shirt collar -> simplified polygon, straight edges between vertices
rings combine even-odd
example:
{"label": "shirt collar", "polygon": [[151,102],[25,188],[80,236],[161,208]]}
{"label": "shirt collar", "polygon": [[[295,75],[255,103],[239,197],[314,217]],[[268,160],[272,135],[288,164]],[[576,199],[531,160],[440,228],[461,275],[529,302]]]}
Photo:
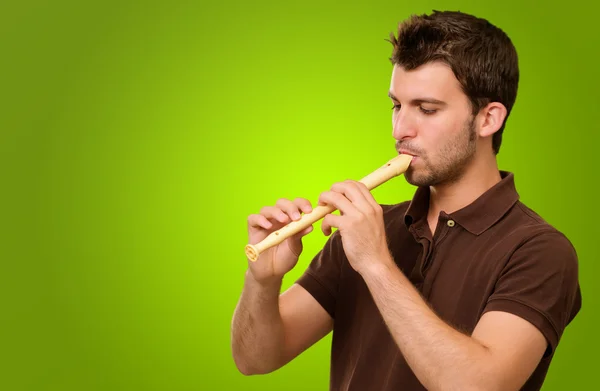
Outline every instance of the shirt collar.
{"label": "shirt collar", "polygon": [[[472,234],[479,235],[484,232],[502,218],[519,199],[515,186],[513,173],[505,171],[500,171],[501,180],[470,204],[448,215],[452,219]],[[429,201],[430,191],[428,186],[423,187],[418,187],[404,216],[404,220],[407,228],[413,223],[426,218],[429,205]]]}

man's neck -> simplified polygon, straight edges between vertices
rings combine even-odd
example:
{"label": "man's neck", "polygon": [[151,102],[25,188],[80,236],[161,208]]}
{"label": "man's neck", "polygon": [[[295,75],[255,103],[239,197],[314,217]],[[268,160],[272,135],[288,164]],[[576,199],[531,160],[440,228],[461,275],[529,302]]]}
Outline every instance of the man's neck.
{"label": "man's neck", "polygon": [[473,161],[467,169],[462,177],[455,182],[433,186],[430,187],[430,194],[428,216],[428,221],[433,236],[435,229],[439,215],[441,211],[450,214],[465,207],[473,202],[502,179],[495,158],[484,161]]}

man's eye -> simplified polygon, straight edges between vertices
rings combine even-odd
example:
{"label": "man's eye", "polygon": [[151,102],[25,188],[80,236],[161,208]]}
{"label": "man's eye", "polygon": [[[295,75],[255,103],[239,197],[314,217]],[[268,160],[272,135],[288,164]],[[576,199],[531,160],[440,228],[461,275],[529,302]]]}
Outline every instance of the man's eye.
{"label": "man's eye", "polygon": [[401,106],[399,103],[398,105],[394,105],[392,108],[392,110],[399,110]]}
{"label": "man's eye", "polygon": [[434,114],[437,110],[434,109],[430,110],[426,109],[422,107],[420,107],[420,109],[424,114],[429,115]]}

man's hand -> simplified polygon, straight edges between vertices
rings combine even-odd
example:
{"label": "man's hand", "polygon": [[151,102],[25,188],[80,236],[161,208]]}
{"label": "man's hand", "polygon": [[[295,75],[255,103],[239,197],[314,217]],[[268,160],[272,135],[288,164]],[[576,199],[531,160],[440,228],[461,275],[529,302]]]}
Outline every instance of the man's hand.
{"label": "man's hand", "polygon": [[360,182],[348,180],[332,185],[331,190],[321,194],[319,198],[319,205],[329,204],[335,207],[340,211],[340,215],[329,214],[322,220],[322,230],[325,235],[330,235],[332,227],[339,228],[345,253],[351,265],[359,274],[370,268],[390,259],[383,218],[383,210],[373,197],[366,186]]}
{"label": "man's hand", "polygon": [[[260,283],[280,283],[283,276],[295,266],[303,249],[302,238],[314,229],[311,225],[278,245],[268,249],[261,254],[255,262],[248,261],[249,270],[256,281]],[[298,198],[293,201],[283,198],[278,200],[275,206],[267,206],[261,209],[260,214],[253,214],[248,217],[248,235],[250,244],[255,244],[261,241],[273,232],[294,221],[300,220],[302,213],[309,213],[313,210],[310,202],[303,198]]]}

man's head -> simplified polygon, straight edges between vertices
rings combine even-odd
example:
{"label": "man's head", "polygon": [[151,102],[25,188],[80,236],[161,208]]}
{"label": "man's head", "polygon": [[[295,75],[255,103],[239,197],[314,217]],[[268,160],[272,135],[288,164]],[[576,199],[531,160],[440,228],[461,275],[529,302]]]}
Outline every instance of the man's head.
{"label": "man's head", "polygon": [[390,35],[394,50],[390,59],[394,67],[390,89],[390,96],[394,105],[393,124],[398,150],[418,155],[406,175],[408,180],[417,185],[433,185],[458,179],[466,167],[477,154],[488,153],[493,155],[498,153],[506,120],[515,102],[519,77],[517,52],[506,34],[486,20],[458,12],[435,12],[431,15],[413,16],[399,25],[397,37]]}

